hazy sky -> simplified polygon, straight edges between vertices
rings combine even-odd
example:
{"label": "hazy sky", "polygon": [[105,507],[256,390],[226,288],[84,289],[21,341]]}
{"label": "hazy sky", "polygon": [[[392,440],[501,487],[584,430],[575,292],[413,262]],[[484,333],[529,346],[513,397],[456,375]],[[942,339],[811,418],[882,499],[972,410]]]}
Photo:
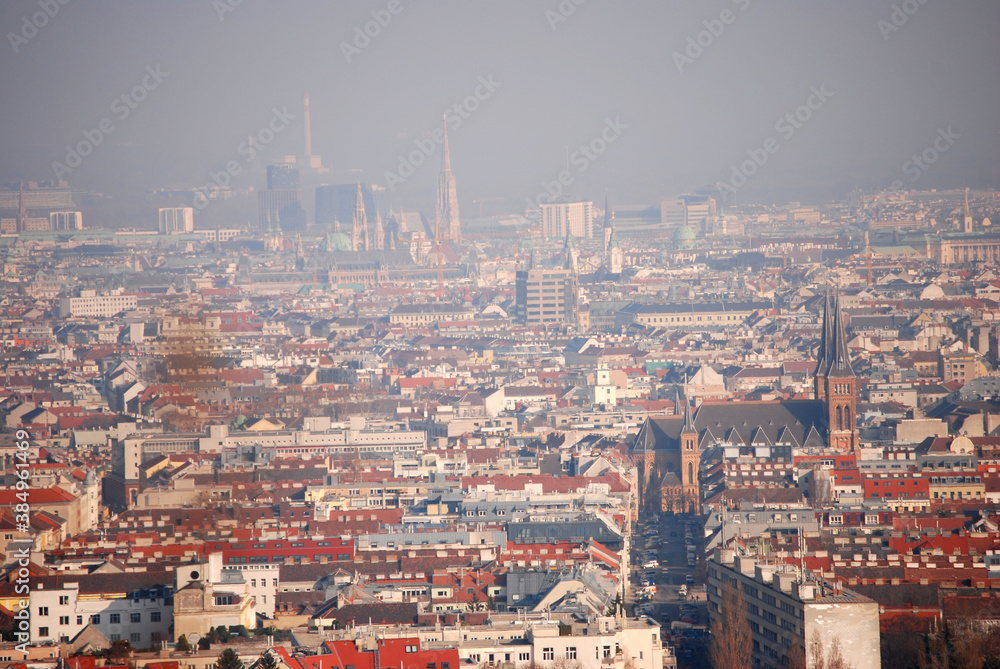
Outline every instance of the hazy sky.
{"label": "hazy sky", "polygon": [[[879,188],[899,179],[915,187],[1000,187],[1000,4],[991,0],[681,1],[566,0],[309,2],[242,0],[117,1],[66,0],[50,18],[37,0],[6,0],[0,9],[5,44],[0,47],[2,137],[0,179],[51,180],[54,160],[66,164],[67,150],[106,119],[101,144],[64,178],[74,186],[107,192],[202,185],[231,160],[240,166],[236,186],[263,185],[263,165],[303,151],[302,93],[311,95],[313,149],[333,171],[329,182],[369,181],[383,185],[421,138],[434,152],[390,193],[389,201],[431,212],[441,153],[432,133],[449,112],[452,162],[463,210],[481,198],[504,198],[490,205],[518,211],[566,168],[568,152],[590,144],[593,152],[571,156],[569,193],[602,201],[606,188],[615,203],[644,203],[731,178],[750,151],[768,159],[738,189],[737,200],[815,201],[856,187]],[[936,162],[904,171],[906,160],[935,146]],[[250,163],[244,142],[251,135],[271,140]],[[781,118],[808,103],[793,124]],[[274,109],[295,115],[291,120],[274,119]],[[120,99],[136,87],[141,101]],[[354,41],[366,28],[377,36]]]}

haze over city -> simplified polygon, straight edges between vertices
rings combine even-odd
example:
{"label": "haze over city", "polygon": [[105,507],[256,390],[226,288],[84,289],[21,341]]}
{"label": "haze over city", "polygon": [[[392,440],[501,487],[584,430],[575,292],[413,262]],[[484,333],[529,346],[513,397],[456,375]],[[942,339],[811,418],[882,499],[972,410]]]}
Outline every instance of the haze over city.
{"label": "haze over city", "polygon": [[1000,666],[1000,228],[1000,2],[977,0],[729,0],[265,1],[8,0],[0,7],[3,140],[0,146],[0,669],[995,669]]}
{"label": "haze over city", "polygon": [[[499,86],[452,129],[451,144],[463,208],[476,199],[496,197],[491,206],[512,213],[567,166],[567,154],[592,141],[609,117],[625,125],[621,137],[583,171],[572,165],[575,197],[600,198],[606,189],[623,203],[643,203],[729,179],[733,167],[771,136],[781,148],[741,191],[738,200],[784,201],[842,197],[853,188],[877,190],[903,178],[902,164],[933,141],[938,128],[951,127],[962,139],[920,179],[919,187],[996,187],[1000,146],[994,111],[1000,102],[996,76],[1000,6],[981,2],[914,2],[917,12],[893,15],[893,3],[688,2],[406,2],[365,42],[364,28],[385,3],[273,3],[220,1],[175,3],[69,2],[26,42],[9,36],[0,76],[10,92],[0,103],[5,124],[0,179],[38,181],[56,178],[52,165],[105,116],[116,122],[114,132],[67,177],[71,186],[112,194],[198,184],[234,157],[239,143],[267,123],[275,106],[295,116],[254,165],[235,179],[238,187],[260,186],[264,164],[303,151],[302,93],[312,95],[312,146],[337,179],[387,184],[386,174],[436,128],[442,115],[474,93],[480,77],[491,77]],[[437,155],[391,193],[398,206],[427,207],[433,200]],[[805,125],[787,138],[774,129],[780,119],[804,103],[815,85],[833,94]],[[170,75],[123,119],[110,109],[114,101],[140,83],[149,65]],[[38,10],[33,2],[12,2],[0,8],[0,24],[20,37],[24,18]]]}

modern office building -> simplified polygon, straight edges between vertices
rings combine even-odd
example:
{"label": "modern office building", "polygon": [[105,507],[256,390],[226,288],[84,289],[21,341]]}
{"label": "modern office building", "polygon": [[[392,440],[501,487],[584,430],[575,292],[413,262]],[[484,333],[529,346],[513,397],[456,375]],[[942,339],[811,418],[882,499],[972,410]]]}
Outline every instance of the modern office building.
{"label": "modern office building", "polygon": [[294,163],[287,161],[267,166],[267,188],[258,191],[258,225],[260,231],[266,233],[270,230],[279,228],[285,231],[306,229],[306,214],[301,204],[301,194],[299,172]]}
{"label": "modern office building", "polygon": [[570,269],[560,268],[544,268],[518,271],[516,275],[515,292],[516,305],[515,310],[517,320],[523,324],[556,323],[574,322],[576,315],[576,278]]}
{"label": "modern office building", "polygon": [[56,211],[49,214],[49,229],[57,231],[66,231],[79,230],[83,229],[82,218],[82,213],[79,211]]}
{"label": "modern office building", "polygon": [[593,229],[594,209],[592,201],[584,202],[560,203],[549,203],[540,205],[542,235],[547,238],[565,238],[568,227],[574,237],[583,238],[593,238],[594,234]]}
{"label": "modern office building", "polygon": [[171,207],[169,208],[159,208],[158,213],[158,224],[159,234],[166,235],[189,233],[194,231],[193,212],[195,211],[190,207]]}

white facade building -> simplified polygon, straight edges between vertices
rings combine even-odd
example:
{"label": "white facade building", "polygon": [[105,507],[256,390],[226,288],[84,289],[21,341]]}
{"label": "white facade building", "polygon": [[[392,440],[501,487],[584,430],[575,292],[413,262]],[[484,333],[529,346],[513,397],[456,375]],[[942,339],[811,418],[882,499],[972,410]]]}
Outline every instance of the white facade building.
{"label": "white facade building", "polygon": [[83,290],[79,297],[63,298],[59,299],[58,315],[61,319],[72,316],[83,317],[111,317],[123,311],[137,309],[137,297],[133,295],[118,294],[98,295],[94,290]]}
{"label": "white facade building", "polygon": [[158,226],[159,234],[164,235],[190,233],[194,231],[193,212],[195,211],[190,207],[172,207],[158,209]]}

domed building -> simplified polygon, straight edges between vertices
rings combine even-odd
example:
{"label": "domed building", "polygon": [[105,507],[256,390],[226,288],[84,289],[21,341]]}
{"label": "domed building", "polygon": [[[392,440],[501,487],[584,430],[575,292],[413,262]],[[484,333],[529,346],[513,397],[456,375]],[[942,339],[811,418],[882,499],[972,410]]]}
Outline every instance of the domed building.
{"label": "domed building", "polygon": [[675,249],[683,249],[685,250],[693,248],[697,236],[694,230],[686,223],[676,229],[673,238]]}
{"label": "domed building", "polygon": [[329,252],[352,251],[352,240],[345,234],[339,231],[327,235],[327,251]]}

